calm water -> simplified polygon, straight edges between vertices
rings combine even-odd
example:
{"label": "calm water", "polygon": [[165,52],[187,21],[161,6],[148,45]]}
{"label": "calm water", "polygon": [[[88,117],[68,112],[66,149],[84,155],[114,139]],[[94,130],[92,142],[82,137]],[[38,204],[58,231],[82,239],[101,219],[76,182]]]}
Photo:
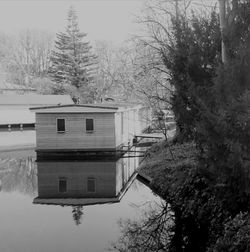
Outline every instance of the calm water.
{"label": "calm water", "polygon": [[56,161],[36,163],[34,153],[15,153],[0,155],[0,205],[0,252],[50,252],[57,251],[64,252],[75,251],[94,252],[103,251],[110,246],[110,241],[116,241],[120,234],[118,220],[127,218],[134,219],[140,218],[141,209],[148,206],[144,203],[154,204],[160,201],[149,189],[138,181],[132,179],[134,172],[138,165],[139,159],[136,157],[124,158],[117,160],[69,162]]}

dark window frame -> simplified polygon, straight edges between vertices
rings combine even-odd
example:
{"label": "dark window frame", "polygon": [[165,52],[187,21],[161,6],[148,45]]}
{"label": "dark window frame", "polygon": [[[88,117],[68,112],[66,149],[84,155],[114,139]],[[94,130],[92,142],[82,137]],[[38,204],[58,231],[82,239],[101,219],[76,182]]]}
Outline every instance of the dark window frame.
{"label": "dark window frame", "polygon": [[[66,119],[64,118],[57,118],[56,121],[56,127],[57,133],[65,133],[66,131]],[[64,128],[63,126],[64,130],[59,130],[59,128],[60,126],[58,122],[59,120],[63,120],[64,122]]]}
{"label": "dark window frame", "polygon": [[[85,128],[87,133],[93,133],[94,131],[94,118],[86,118],[85,121]],[[88,125],[87,122],[88,120],[92,120],[92,128],[90,129],[88,129]]]}

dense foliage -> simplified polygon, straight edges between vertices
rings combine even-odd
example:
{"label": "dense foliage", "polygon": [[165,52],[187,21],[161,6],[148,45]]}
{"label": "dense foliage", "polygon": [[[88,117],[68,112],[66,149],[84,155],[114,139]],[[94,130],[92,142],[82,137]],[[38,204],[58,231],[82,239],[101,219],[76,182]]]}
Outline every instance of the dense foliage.
{"label": "dense foliage", "polygon": [[179,132],[172,145],[167,144],[162,150],[163,154],[155,154],[153,150],[144,171],[148,171],[153,180],[152,187],[169,203],[174,214],[174,234],[171,239],[168,251],[248,251],[250,226],[248,213],[250,205],[249,187],[250,115],[250,77],[249,73],[250,47],[249,21],[250,7],[248,1],[233,0],[227,11],[227,28],[224,32],[228,61],[223,64],[220,59],[220,34],[218,16],[214,12],[208,17],[194,15],[188,19],[186,15],[180,15],[176,18],[172,18],[172,34],[164,41],[159,44],[161,57],[169,74],[169,80],[175,89],[172,99],[172,107],[174,111]]}
{"label": "dense foliage", "polygon": [[[215,173],[210,171],[205,168],[201,168],[198,157],[198,151],[194,142],[188,142],[190,143],[174,144],[170,146],[172,154],[170,153],[169,146],[165,144],[153,147],[149,152],[146,159],[141,167],[141,172],[145,173],[153,179],[151,186],[153,190],[168,202],[171,210],[174,214],[174,225],[172,230],[175,235],[164,237],[169,241],[168,246],[168,251],[213,251],[226,242],[224,237],[225,233],[224,225],[229,225],[231,218],[241,211],[246,211],[250,208],[249,199],[246,194],[239,195],[238,191],[234,187],[222,183],[218,183],[218,179]],[[237,229],[232,229],[230,235],[237,237],[239,244],[236,246],[243,246],[247,241],[246,236],[240,237],[237,236]],[[238,228],[244,230],[250,231],[249,226],[244,223],[249,220],[249,216],[245,215],[244,222],[238,222]],[[232,243],[226,245],[230,247]]]}
{"label": "dense foliage", "polygon": [[[166,64],[171,74],[171,80],[176,90],[173,100],[173,106],[180,131],[181,140],[194,139],[197,151],[197,162],[193,163],[190,159],[185,163],[176,163],[173,168],[175,181],[174,188],[167,188],[166,192],[170,193],[170,200],[176,216],[176,231],[177,243],[173,240],[174,249],[181,250],[178,244],[183,243],[186,251],[204,251],[224,233],[222,228],[228,217],[233,217],[241,211],[247,211],[249,207],[248,182],[249,164],[248,159],[250,136],[250,101],[249,97],[250,79],[248,61],[249,63],[249,29],[250,25],[248,18],[250,11],[249,4],[233,0],[234,4],[227,14],[234,15],[225,33],[229,61],[222,65],[218,59],[220,49],[219,44],[220,40],[218,34],[219,28],[217,15],[213,14],[206,22],[193,17],[191,22],[183,19],[174,20],[174,33],[176,37],[174,49],[174,55],[172,51],[167,54],[170,64]],[[181,183],[177,183],[181,174],[185,177]],[[234,33],[239,29],[241,33]],[[191,34],[188,38],[186,34]]]}
{"label": "dense foliage", "polygon": [[179,139],[183,141],[194,138],[196,120],[199,118],[199,107],[197,103],[197,97],[204,100],[207,100],[211,98],[211,90],[209,89],[213,84],[213,79],[216,74],[216,67],[218,63],[220,51],[220,33],[218,16],[214,11],[209,18],[201,16],[192,15],[191,19],[188,23],[185,16],[179,16],[178,19],[174,18],[172,19],[173,27],[173,37],[170,42],[170,46],[166,49],[161,51],[163,61],[170,74],[169,82],[176,89],[172,97],[172,108],[174,112],[179,131]]}
{"label": "dense foliage", "polygon": [[250,217],[248,213],[244,213],[240,212],[239,214],[234,217],[236,218],[231,219],[227,222],[225,224],[224,231],[224,235],[218,239],[212,251],[217,252],[226,252],[230,251],[235,252],[242,252],[249,251],[250,245]]}

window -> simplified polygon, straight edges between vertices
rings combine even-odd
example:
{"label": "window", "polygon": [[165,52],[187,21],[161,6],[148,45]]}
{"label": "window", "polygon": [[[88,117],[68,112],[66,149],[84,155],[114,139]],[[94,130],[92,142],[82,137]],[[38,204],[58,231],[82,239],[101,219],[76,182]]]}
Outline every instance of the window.
{"label": "window", "polygon": [[94,130],[94,120],[92,119],[86,119],[86,131],[89,132],[93,132]]}
{"label": "window", "polygon": [[67,192],[67,182],[66,178],[60,178],[59,181],[59,192],[62,193]]}
{"label": "window", "polygon": [[62,133],[65,132],[65,119],[57,119],[57,131],[58,133]]}
{"label": "window", "polygon": [[88,178],[87,183],[87,191],[90,192],[95,192],[96,182],[95,178]]}

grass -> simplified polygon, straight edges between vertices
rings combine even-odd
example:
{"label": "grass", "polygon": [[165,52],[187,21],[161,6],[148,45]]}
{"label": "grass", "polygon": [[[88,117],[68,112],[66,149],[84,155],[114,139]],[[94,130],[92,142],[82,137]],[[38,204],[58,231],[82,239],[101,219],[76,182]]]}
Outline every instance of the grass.
{"label": "grass", "polygon": [[[177,144],[167,143],[166,141],[162,141],[152,146],[147,152],[144,159],[141,164],[139,168],[140,173],[150,177],[152,179],[151,186],[160,190],[158,191],[164,192],[167,188],[171,187],[171,183],[177,183],[181,182],[188,172],[187,167],[191,166],[194,167],[196,160],[196,152],[195,145],[193,142],[181,144]],[[186,167],[185,171],[180,167]]]}

